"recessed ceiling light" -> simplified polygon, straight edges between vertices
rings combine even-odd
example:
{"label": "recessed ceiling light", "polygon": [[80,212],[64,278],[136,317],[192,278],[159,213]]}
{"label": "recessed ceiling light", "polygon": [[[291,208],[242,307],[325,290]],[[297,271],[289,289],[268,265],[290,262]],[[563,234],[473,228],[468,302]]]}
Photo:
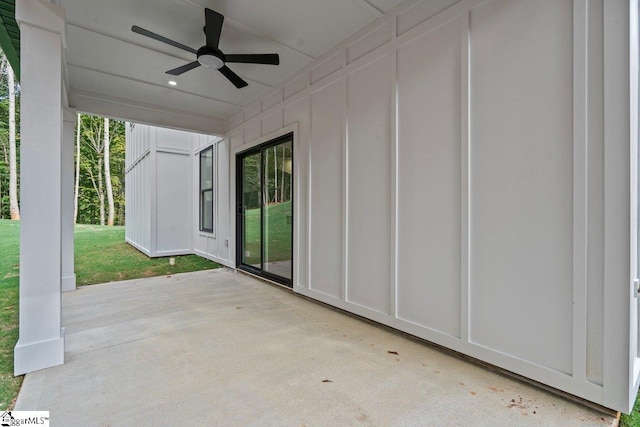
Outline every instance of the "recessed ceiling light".
{"label": "recessed ceiling light", "polygon": [[172,80],[167,82],[169,83],[168,84],[172,86],[176,86],[177,84],[177,82]]}

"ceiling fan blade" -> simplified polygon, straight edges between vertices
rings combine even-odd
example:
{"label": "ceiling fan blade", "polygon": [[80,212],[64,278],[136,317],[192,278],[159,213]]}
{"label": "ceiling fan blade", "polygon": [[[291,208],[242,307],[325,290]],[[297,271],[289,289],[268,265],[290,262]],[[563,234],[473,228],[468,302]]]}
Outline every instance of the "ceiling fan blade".
{"label": "ceiling fan blade", "polygon": [[134,32],[161,42],[165,43],[194,54],[198,54],[196,50],[190,47],[164,37],[135,25],[130,29]]}
{"label": "ceiling fan blade", "polygon": [[224,20],[224,16],[210,9],[205,8],[205,23],[206,46],[213,50],[218,50],[219,41],[221,33]]}
{"label": "ceiling fan blade", "polygon": [[189,63],[179,67],[173,69],[168,71],[166,71],[166,74],[174,75],[176,76],[180,75],[197,67],[201,65],[198,61],[194,61],[194,62]]}
{"label": "ceiling fan blade", "polygon": [[225,65],[218,70],[239,89],[248,86],[248,83],[245,81],[234,72]]}
{"label": "ceiling fan blade", "polygon": [[232,63],[247,63],[260,64],[279,65],[279,54],[230,54],[225,56],[225,62]]}

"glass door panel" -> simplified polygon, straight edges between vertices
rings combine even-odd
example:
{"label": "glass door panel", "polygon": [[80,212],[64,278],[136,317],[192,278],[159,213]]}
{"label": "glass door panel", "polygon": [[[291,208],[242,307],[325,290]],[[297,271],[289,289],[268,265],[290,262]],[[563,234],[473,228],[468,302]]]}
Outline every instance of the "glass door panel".
{"label": "glass door panel", "polygon": [[289,134],[243,153],[237,154],[237,236],[239,244],[237,248],[238,267],[292,287],[293,249],[293,135]]}
{"label": "glass door panel", "polygon": [[261,268],[262,258],[261,253],[262,249],[261,224],[261,219],[262,193],[261,188],[262,184],[261,179],[261,153],[259,152],[254,154],[245,156],[242,160],[242,254],[242,264],[252,266],[257,268]]}
{"label": "glass door panel", "polygon": [[290,140],[283,143],[264,149],[264,193],[265,205],[263,211],[263,227],[264,249],[263,269],[267,272],[284,278],[292,279],[292,229],[293,225],[292,216],[292,144]]}

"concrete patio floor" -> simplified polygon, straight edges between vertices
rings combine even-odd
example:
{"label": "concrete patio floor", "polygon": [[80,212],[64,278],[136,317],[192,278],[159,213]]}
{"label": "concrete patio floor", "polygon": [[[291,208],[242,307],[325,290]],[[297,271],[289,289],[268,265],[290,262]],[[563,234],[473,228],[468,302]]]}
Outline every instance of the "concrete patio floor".
{"label": "concrete patio floor", "polygon": [[242,274],[224,269],[90,286],[63,295],[63,323],[66,327],[66,364],[26,375],[15,410],[50,410],[51,426],[281,425],[286,426],[315,425],[572,426],[611,425],[615,419],[532,386],[469,363],[418,342],[312,302]]}

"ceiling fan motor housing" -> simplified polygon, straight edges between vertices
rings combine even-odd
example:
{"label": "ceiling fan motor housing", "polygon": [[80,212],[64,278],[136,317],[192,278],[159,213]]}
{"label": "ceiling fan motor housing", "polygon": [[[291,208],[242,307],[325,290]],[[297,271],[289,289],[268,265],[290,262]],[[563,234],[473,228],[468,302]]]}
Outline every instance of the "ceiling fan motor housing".
{"label": "ceiling fan motor housing", "polygon": [[225,64],[224,57],[221,51],[217,51],[217,52],[211,49],[206,46],[202,46],[197,52],[197,59],[200,64],[204,67],[214,69],[218,69],[222,68]]}
{"label": "ceiling fan motor housing", "polygon": [[190,47],[134,25],[130,28],[134,32],[180,49],[188,52],[197,56],[197,60],[167,71],[166,74],[177,76],[200,66],[210,69],[216,69],[238,89],[245,87],[249,84],[225,65],[226,62],[235,63],[262,64],[279,65],[279,57],[277,53],[267,54],[241,54],[225,55],[219,48],[219,41],[224,20],[224,16],[219,13],[205,7],[205,20],[206,24],[203,29],[206,37],[206,45],[197,50]]}

